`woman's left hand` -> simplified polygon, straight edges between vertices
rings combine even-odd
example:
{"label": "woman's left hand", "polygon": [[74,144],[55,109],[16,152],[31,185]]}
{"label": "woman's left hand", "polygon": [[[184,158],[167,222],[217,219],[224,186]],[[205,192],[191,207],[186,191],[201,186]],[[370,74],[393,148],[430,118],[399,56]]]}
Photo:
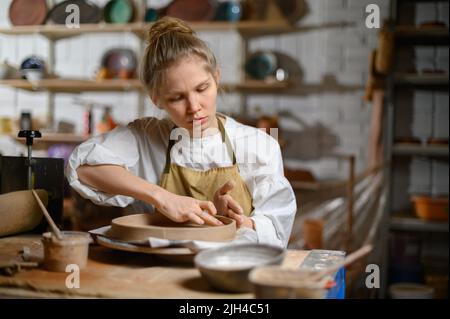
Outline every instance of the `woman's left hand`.
{"label": "woman's left hand", "polygon": [[235,201],[229,193],[235,186],[235,181],[230,180],[218,189],[215,194],[213,202],[219,214],[235,219],[238,227],[248,227],[254,229],[254,224],[252,219],[244,215],[243,214],[243,210],[237,201]]}

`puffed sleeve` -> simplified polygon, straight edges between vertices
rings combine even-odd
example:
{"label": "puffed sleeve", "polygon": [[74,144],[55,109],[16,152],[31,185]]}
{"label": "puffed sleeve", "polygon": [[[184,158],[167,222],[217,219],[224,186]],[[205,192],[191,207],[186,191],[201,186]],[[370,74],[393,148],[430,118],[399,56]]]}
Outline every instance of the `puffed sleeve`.
{"label": "puffed sleeve", "polygon": [[281,151],[278,143],[271,140],[271,151],[264,154],[265,158],[254,166],[253,173],[249,187],[252,193],[254,210],[251,217],[254,221],[258,239],[258,242],[268,244],[284,247],[287,247],[297,209],[296,199],[292,188],[289,182],[284,176],[284,172]]}
{"label": "puffed sleeve", "polygon": [[70,157],[66,169],[66,176],[71,187],[77,191],[83,197],[91,200],[95,203],[100,205],[126,207],[135,200],[131,197],[120,195],[113,195],[102,192],[83,183],[79,179],[76,170],[80,165],[93,165],[108,164],[121,166],[134,173],[137,163],[139,159],[139,155],[136,137],[131,129],[127,127],[117,127],[117,128],[105,134],[92,138],[78,146],[73,152]]}

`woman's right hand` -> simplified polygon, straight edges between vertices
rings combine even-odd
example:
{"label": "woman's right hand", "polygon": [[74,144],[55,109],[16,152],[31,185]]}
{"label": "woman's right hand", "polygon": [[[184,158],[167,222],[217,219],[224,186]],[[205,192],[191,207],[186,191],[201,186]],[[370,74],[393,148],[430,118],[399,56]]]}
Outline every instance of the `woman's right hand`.
{"label": "woman's right hand", "polygon": [[206,224],[219,226],[224,224],[213,216],[217,214],[216,208],[213,203],[209,201],[203,201],[195,199],[191,197],[177,195],[167,191],[163,190],[159,196],[156,205],[157,210],[173,221],[178,222],[182,222],[191,221],[197,224]]}

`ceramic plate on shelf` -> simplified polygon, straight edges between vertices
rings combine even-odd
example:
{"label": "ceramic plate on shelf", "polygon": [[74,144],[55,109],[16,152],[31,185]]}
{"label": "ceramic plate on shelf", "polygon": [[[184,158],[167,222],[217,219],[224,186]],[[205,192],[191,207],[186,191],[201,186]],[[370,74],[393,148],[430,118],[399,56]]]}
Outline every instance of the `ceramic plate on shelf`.
{"label": "ceramic plate on shelf", "polygon": [[54,6],[49,13],[48,19],[56,24],[66,24],[66,18],[70,15],[72,11],[66,12],[66,7],[72,4],[79,6],[80,11],[80,23],[84,24],[91,23],[98,23],[102,18],[102,12],[100,8],[96,5],[90,1],[86,0],[68,0],[60,3]]}
{"label": "ceramic plate on shelf", "polygon": [[169,6],[167,10],[167,15],[178,18],[183,20],[192,22],[197,21],[209,21],[213,19],[215,15],[215,8],[213,4],[210,0],[174,0]]}
{"label": "ceramic plate on shelf", "polygon": [[35,0],[31,1],[27,0],[13,0],[10,5],[9,10],[9,17],[11,24],[15,26],[34,25],[39,25],[44,23],[46,19],[48,8],[45,0]]}
{"label": "ceramic plate on shelf", "polygon": [[274,75],[277,67],[278,63],[276,55],[271,52],[258,52],[250,56],[246,62],[245,67],[245,72],[253,78],[263,80],[270,76]]}
{"label": "ceramic plate on shelf", "polygon": [[289,21],[294,22],[295,22],[302,18],[307,12],[307,6],[304,0],[276,0],[276,2],[282,13]]}
{"label": "ceramic plate on shelf", "polygon": [[112,76],[118,76],[121,71],[134,72],[137,66],[137,58],[133,50],[124,48],[115,48],[107,51],[102,57],[101,66],[107,69]]}
{"label": "ceramic plate on shelf", "polygon": [[122,23],[122,24],[130,22],[133,18],[134,12],[133,4],[128,0],[110,0],[104,8],[103,13],[105,22],[110,23]]}

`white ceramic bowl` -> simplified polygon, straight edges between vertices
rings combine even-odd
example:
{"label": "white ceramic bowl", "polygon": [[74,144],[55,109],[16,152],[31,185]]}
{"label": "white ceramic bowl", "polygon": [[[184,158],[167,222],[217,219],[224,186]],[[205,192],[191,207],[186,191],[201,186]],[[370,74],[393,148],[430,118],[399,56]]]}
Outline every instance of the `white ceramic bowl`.
{"label": "white ceramic bowl", "polygon": [[26,78],[27,80],[32,81],[37,81],[41,80],[44,76],[44,74],[43,70],[37,69],[24,69],[23,68],[22,73]]}

